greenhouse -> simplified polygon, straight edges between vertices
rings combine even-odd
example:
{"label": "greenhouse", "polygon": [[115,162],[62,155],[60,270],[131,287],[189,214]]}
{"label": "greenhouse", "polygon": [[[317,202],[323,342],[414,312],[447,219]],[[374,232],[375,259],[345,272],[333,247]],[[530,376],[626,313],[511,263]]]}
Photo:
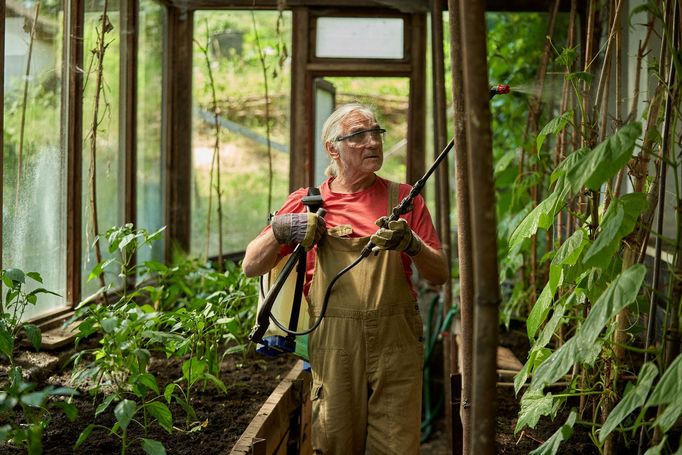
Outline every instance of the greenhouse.
{"label": "greenhouse", "polygon": [[0,454],[583,454],[682,454],[682,364],[680,328],[682,289],[682,105],[680,98],[682,0],[619,0],[4,0],[0,5],[3,57],[0,254]]}

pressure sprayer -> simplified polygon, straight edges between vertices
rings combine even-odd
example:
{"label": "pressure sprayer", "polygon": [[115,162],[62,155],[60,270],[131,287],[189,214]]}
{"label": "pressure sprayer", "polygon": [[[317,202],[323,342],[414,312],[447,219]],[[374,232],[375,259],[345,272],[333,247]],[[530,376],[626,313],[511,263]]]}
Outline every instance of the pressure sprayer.
{"label": "pressure sprayer", "polygon": [[[305,250],[300,244],[296,246],[286,263],[278,272],[274,283],[270,288],[260,304],[255,326],[249,336],[250,340],[265,347],[260,351],[269,354],[275,354],[281,352],[293,352],[302,357],[307,358],[307,337],[301,342],[294,337],[303,337],[314,331],[320,324],[326,313],[333,287],[339,279],[371,254],[375,246],[370,240],[355,260],[336,274],[329,283],[326,290],[319,316],[315,322],[306,329],[296,330],[302,325],[299,317],[300,305],[292,305],[289,326],[288,328],[273,315],[273,306],[294,268],[298,263],[298,283],[294,298],[300,302],[301,287],[302,280],[305,273]],[[390,221],[394,221],[411,210],[413,201],[420,193],[430,177],[454,146],[454,137],[442,151],[428,170],[413,186],[410,192],[397,206],[393,208],[389,217],[385,219],[384,226]],[[303,202],[309,209],[314,208],[319,216],[324,215],[324,209],[320,208],[321,198],[318,194],[318,199],[311,200],[309,196],[303,198]],[[507,85],[496,85],[489,89],[490,99],[499,94],[508,94],[511,88]],[[275,335],[264,338],[271,320],[285,336]],[[289,284],[291,288],[291,279]]]}

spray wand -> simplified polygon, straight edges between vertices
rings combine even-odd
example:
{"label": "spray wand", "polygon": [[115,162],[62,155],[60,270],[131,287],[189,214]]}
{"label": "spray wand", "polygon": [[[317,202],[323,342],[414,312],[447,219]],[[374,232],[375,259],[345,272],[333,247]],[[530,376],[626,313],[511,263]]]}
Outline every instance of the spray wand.
{"label": "spray wand", "polygon": [[[267,322],[269,318],[280,329],[290,336],[301,336],[309,334],[319,326],[326,313],[333,287],[336,281],[358,264],[365,258],[369,256],[376,245],[369,241],[355,260],[339,272],[329,283],[326,290],[319,316],[313,325],[308,329],[298,332],[291,330],[275,318],[270,312],[275,298],[266,298],[269,302],[269,306],[264,306],[258,314],[258,323],[249,337],[251,341],[262,342],[262,336],[267,328]],[[412,202],[421,192],[427,181],[454,146],[454,138],[452,138],[427,171],[413,186],[410,192],[397,206],[392,209],[391,215],[383,221],[386,225],[389,221],[395,221],[402,215],[409,212],[412,208]],[[293,268],[295,254],[290,258],[291,266],[287,263],[267,297],[277,294]],[[489,92],[490,100],[496,95],[507,94],[511,91],[509,85],[500,84],[490,87]]]}

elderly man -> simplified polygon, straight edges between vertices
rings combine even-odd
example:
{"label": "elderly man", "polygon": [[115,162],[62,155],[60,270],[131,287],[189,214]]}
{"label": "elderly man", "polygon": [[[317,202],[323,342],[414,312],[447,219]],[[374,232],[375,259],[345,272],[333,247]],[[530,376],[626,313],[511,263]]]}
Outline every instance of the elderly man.
{"label": "elderly man", "polygon": [[449,270],[429,213],[421,196],[414,198],[413,209],[398,220],[386,224],[384,218],[410,191],[410,185],[391,182],[376,175],[383,162],[383,131],[370,107],[355,103],[339,106],[323,125],[322,139],[331,162],[326,172],[328,177],[320,187],[326,213],[324,218],[307,212],[301,200],[308,192],[303,188],[292,193],[266,229],[248,245],[243,263],[244,272],[251,277],[266,273],[298,243],[310,250],[305,291],[313,321],[319,316],[327,286],[337,273],[357,258],[370,239],[378,254],[372,254],[335,283],[324,319],[309,339],[309,355],[312,372],[313,427],[312,440],[315,453],[336,454],[392,453],[397,454],[417,454],[419,450],[423,351],[422,324],[411,279],[413,263],[422,278],[434,284],[443,284],[449,277]]}

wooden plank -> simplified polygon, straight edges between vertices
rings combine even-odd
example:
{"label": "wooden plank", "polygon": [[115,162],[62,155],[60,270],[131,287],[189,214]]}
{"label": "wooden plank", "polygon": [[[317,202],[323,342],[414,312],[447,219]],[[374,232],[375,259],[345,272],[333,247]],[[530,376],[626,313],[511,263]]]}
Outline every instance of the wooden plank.
{"label": "wooden plank", "polygon": [[79,322],[75,322],[65,327],[59,326],[41,333],[41,347],[45,350],[55,350],[73,342],[78,332],[77,329]]}
{"label": "wooden plank", "polygon": [[312,402],[310,398],[310,388],[306,380],[304,387],[303,406],[302,405],[301,415],[300,438],[299,455],[313,455],[311,436],[312,428]]}
{"label": "wooden plank", "polygon": [[[517,358],[509,348],[501,346],[497,346],[497,371],[501,370],[507,373],[520,371],[523,367],[523,363]],[[456,340],[456,348],[459,352],[458,353],[459,358],[461,359],[461,350],[463,346],[463,340],[461,334],[457,333],[455,338]],[[461,368],[461,364],[457,366]]]}
{"label": "wooden plank", "polygon": [[519,371],[523,368],[523,364],[519,360],[512,352],[511,350],[505,347],[498,346],[497,351],[497,369],[504,370]]}
{"label": "wooden plank", "polygon": [[286,450],[292,413],[302,405],[300,389],[295,386],[302,381],[301,376],[303,372],[303,361],[299,361],[270,395],[235,445],[230,453],[234,455],[244,455],[252,453],[254,441],[263,438],[266,442],[266,454],[270,455],[278,453],[278,449],[283,445]]}

